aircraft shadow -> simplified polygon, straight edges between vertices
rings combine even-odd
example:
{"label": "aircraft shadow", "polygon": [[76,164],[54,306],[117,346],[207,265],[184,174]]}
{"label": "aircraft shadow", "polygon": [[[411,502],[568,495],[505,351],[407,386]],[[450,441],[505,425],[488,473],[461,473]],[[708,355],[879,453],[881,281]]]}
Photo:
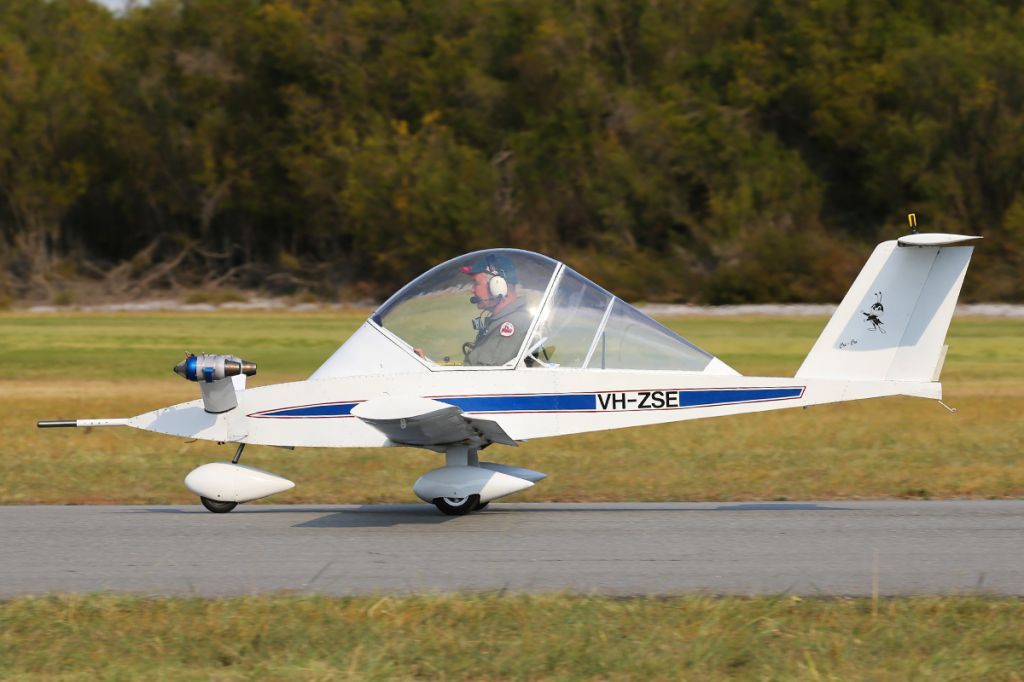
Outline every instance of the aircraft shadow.
{"label": "aircraft shadow", "polygon": [[[240,506],[227,516],[235,517],[239,515],[258,514],[327,514],[322,517],[293,525],[297,528],[387,527],[416,524],[435,525],[454,520],[460,517],[444,516],[432,506],[411,504],[409,505],[366,505],[356,508],[340,510],[336,507],[322,508],[303,506],[289,508],[278,506]],[[120,513],[137,513],[191,515],[212,515],[201,506],[189,507],[169,507],[147,508],[125,510]]]}
{"label": "aircraft shadow", "polygon": [[537,508],[533,508],[492,506],[485,514],[551,513],[675,513],[749,511],[852,511],[853,508],[823,505],[815,503],[796,503],[766,502],[764,503],[746,503],[726,504],[715,507],[695,507],[677,508],[652,506],[646,507],[629,507],[625,506],[603,507],[548,507],[539,502]]}
{"label": "aircraft shadow", "polygon": [[425,505],[366,505],[357,509],[331,510],[326,516],[293,525],[297,528],[376,528],[406,525],[439,525],[465,517],[446,516],[433,507]]}
{"label": "aircraft shadow", "polygon": [[666,513],[776,511],[851,511],[851,508],[824,505],[813,503],[739,503],[707,508],[607,507],[552,507],[540,505],[535,507],[493,505],[487,511],[475,513],[467,517],[454,517],[441,515],[434,508],[424,505],[368,505],[355,509],[338,511],[334,510],[327,516],[295,525],[294,527],[318,528],[365,527],[387,527],[412,524],[437,525],[461,519],[485,519],[490,516],[501,516],[538,513],[559,514],[569,513],[578,514]]}
{"label": "aircraft shadow", "polygon": [[[240,506],[230,513],[231,517],[241,514],[278,514],[301,513],[328,513],[337,511],[336,508],[297,507],[291,508],[252,506]],[[128,513],[206,515],[216,516],[201,506],[187,507],[173,507],[129,509],[119,513]]]}
{"label": "aircraft shadow", "polygon": [[714,511],[849,511],[853,508],[829,506],[824,506],[814,503],[741,503],[737,504],[724,505],[714,508]]}
{"label": "aircraft shadow", "polygon": [[[242,514],[326,514],[321,517],[295,524],[294,528],[381,528],[408,525],[426,525],[435,526],[462,519],[484,519],[489,516],[500,516],[543,513],[552,514],[604,514],[722,512],[795,511],[851,511],[851,508],[812,503],[760,502],[725,504],[714,507],[692,507],[680,508],[649,506],[560,506],[540,504],[536,506],[498,504],[483,512],[478,512],[467,517],[444,516],[431,506],[423,504],[393,505],[364,505],[356,508],[346,509],[297,506],[293,508],[277,506],[243,506],[230,513],[233,517]],[[198,507],[170,507],[131,509],[125,513],[210,514],[204,508]]]}

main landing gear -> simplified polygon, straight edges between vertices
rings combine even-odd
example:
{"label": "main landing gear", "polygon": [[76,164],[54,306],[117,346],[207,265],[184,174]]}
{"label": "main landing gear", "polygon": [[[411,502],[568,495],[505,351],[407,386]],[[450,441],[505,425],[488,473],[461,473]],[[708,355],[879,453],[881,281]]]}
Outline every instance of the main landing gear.
{"label": "main landing gear", "polygon": [[[462,516],[482,509],[487,506],[488,502],[480,503],[480,494],[470,494],[463,496],[455,497],[449,496],[433,498],[432,503],[444,514],[450,516]],[[460,447],[451,447],[446,453],[446,466],[476,467],[480,466],[476,448]]]}
{"label": "main landing gear", "polygon": [[425,474],[414,484],[414,492],[420,499],[433,504],[442,513],[449,516],[461,516],[485,509],[491,501],[528,488],[545,477],[542,473],[505,465],[479,461],[476,448],[467,446],[449,446],[446,451],[446,465]]}

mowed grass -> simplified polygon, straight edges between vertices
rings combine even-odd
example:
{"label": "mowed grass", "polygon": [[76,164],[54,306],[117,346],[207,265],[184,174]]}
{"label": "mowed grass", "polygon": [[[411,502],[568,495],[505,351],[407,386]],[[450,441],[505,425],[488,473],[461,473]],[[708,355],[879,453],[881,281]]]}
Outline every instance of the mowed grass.
{"label": "mowed grass", "polygon": [[883,600],[876,605],[865,599],[731,598],[690,597],[625,599],[556,595],[496,595],[342,598],[273,596],[213,600],[163,599],[96,595],[23,598],[0,604],[0,678],[17,680],[142,679],[179,680],[475,679],[832,680],[1021,680],[1024,669],[1024,601],[1013,599],[926,597]]}
{"label": "mowed grass", "polygon": [[[965,318],[953,320],[943,378],[946,401],[960,410],[952,415],[933,401],[895,398],[538,440],[513,448],[495,446],[484,452],[487,459],[546,471],[550,478],[512,499],[525,501],[750,500],[904,497],[1021,497],[1024,493],[1024,321]],[[181,481],[199,463],[230,459],[234,447],[176,439],[130,429],[38,430],[38,419],[130,416],[198,396],[197,388],[170,372],[185,351],[233,353],[260,363],[255,385],[306,378],[365,318],[369,311],[302,313],[112,314],[0,314],[0,503],[194,503]],[[287,450],[250,446],[243,461],[293,479],[298,487],[268,500],[275,503],[333,503],[415,502],[411,487],[420,474],[443,463],[441,455],[416,449]],[[747,375],[793,375],[824,325],[825,318],[677,318],[664,322]]]}

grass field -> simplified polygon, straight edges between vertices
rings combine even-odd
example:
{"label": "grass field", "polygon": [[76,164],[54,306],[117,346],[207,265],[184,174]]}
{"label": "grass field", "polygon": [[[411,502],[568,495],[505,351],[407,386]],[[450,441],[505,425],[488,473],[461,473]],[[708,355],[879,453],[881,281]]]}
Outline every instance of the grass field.
{"label": "grass field", "polygon": [[[487,451],[487,458],[547,472],[551,476],[516,501],[745,500],[898,497],[1019,497],[1024,494],[1024,320],[954,319],[943,377],[947,402],[961,410],[952,415],[932,401],[896,398],[533,441],[515,450],[497,445]],[[260,362],[253,385],[305,378],[362,322],[367,312],[344,313],[70,314],[0,314],[0,432],[5,449],[0,459],[0,503],[194,503],[182,484],[183,475],[200,463],[231,458],[232,446],[187,442],[131,429],[37,430],[37,419],[129,416],[197,396],[196,387],[170,372],[185,350],[234,353]],[[276,503],[416,501],[410,489],[417,476],[441,463],[439,455],[421,450],[287,450],[251,447],[243,460],[293,479],[298,487],[271,500]],[[665,322],[747,375],[792,375],[825,323],[824,318],[682,318]]]}
{"label": "grass field", "polygon": [[257,597],[224,600],[153,599],[102,596],[26,598],[0,604],[0,677],[7,680],[145,679],[150,680],[520,679],[787,680],[1021,680],[1024,669],[1024,601],[974,598],[905,598],[880,601],[837,599],[687,597],[626,599],[596,597],[475,595],[390,598]]}

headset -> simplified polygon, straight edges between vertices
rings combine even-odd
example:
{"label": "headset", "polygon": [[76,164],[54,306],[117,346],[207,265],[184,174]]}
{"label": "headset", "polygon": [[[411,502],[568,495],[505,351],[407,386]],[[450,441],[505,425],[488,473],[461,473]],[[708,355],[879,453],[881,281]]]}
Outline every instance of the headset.
{"label": "headset", "polygon": [[489,293],[492,298],[504,298],[508,293],[508,287],[507,282],[503,275],[496,274],[488,281],[488,289]]}
{"label": "headset", "polygon": [[488,281],[488,288],[489,298],[485,299],[475,296],[471,297],[471,303],[475,304],[485,300],[501,299],[508,295],[508,285],[505,272],[495,264],[495,260],[493,255],[487,255],[487,263],[484,271],[492,276]]}

